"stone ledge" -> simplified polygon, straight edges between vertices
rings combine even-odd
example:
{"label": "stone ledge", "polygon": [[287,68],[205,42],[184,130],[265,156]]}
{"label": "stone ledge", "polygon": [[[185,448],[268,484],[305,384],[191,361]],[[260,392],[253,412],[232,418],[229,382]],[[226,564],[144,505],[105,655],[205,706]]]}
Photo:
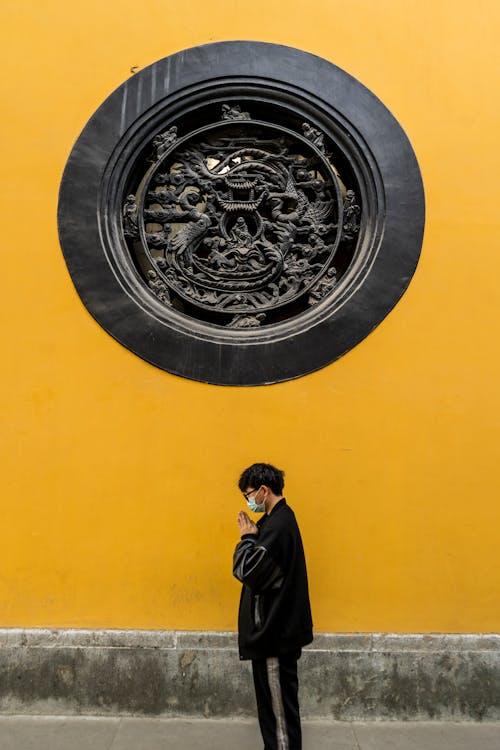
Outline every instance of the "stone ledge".
{"label": "stone ledge", "polygon": [[[0,648],[26,646],[44,648],[66,647],[91,648],[133,648],[180,649],[184,648],[237,650],[237,634],[230,631],[164,631],[160,630],[90,629],[13,628],[0,630]],[[419,634],[365,633],[316,633],[312,644],[306,647],[306,651],[405,652],[469,652],[500,651],[500,634],[493,633],[481,634],[443,634],[439,633]]]}
{"label": "stone ledge", "polygon": [[[175,716],[208,717],[242,717],[255,715],[255,707],[249,663],[238,659],[236,634],[230,632],[65,629],[16,629],[0,629],[0,713]],[[316,635],[314,642],[305,649],[300,664],[301,706],[304,717],[349,720],[384,719],[500,720],[500,634],[438,634],[332,633]]]}

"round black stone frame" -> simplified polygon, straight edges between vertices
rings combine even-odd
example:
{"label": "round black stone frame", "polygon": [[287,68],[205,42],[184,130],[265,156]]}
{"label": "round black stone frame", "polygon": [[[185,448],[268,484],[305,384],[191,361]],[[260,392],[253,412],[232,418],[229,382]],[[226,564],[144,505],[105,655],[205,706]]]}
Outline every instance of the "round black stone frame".
{"label": "round black stone frame", "polygon": [[[244,386],[269,384],[296,378],[326,366],[358,344],[384,319],[405,291],[416,268],[421,249],[425,210],[422,180],[414,152],[401,126],[376,96],[354,78],[326,60],[296,49],[268,43],[235,41],[203,45],[171,55],[138,72],[113,92],[92,116],[72,149],[61,182],[58,212],[59,235],[66,263],[79,296],[95,320],[120,343],[151,364],[178,375],[211,384]],[[123,243],[110,221],[110,206],[116,198],[116,172],[132,159],[140,144],[168,126],[170,112],[178,111],[179,101],[188,102],[195,112],[196,102],[211,97],[244,105],[261,90],[276,101],[294,101],[306,120],[328,132],[328,122],[365,175],[370,193],[364,255],[339,292],[304,314],[273,326],[244,330],[222,329],[177,313],[167,313],[146,287],[127,273]]]}

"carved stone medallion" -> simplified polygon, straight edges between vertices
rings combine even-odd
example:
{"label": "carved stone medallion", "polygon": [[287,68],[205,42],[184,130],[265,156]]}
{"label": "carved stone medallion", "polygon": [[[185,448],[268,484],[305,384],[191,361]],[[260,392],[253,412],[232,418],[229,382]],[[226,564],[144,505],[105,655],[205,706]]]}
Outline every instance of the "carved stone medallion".
{"label": "carved stone medallion", "polygon": [[173,128],[152,138],[152,158],[144,164],[145,174],[138,173],[136,194],[127,195],[123,205],[123,231],[134,259],[149,287],[163,304],[175,307],[186,314],[216,325],[237,328],[262,327],[299,314],[311,306],[317,304],[335,289],[339,277],[334,260],[340,244],[351,260],[359,227],[359,212],[354,190],[347,189],[325,149],[322,133],[303,122],[301,133],[254,120],[237,105],[222,104],[221,120],[183,138]]}
{"label": "carved stone medallion", "polygon": [[219,384],[261,384],[296,377],[329,363],[364,337],[385,316],[405,289],[418,259],[423,225],[423,195],[418,166],[402,129],[376,98],[347,74],[323,60],[292,49],[260,43],[226,42],[189,50],[157,63],[136,75],[108,98],[85,128],[70,157],[61,188],[59,219],[61,242],[75,284],[87,308],[112,335],[148,361],[177,374]]}

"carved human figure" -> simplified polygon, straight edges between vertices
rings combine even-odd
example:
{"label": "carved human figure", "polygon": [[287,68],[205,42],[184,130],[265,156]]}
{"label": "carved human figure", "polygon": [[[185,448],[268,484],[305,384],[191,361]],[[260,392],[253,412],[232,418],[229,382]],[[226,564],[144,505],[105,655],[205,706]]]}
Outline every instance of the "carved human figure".
{"label": "carved human figure", "polygon": [[310,141],[318,148],[323,152],[325,151],[324,137],[322,133],[317,129],[312,126],[307,122],[302,124],[302,129],[305,137]]}
{"label": "carved human figure", "polygon": [[222,105],[222,120],[250,120],[250,113],[241,110],[241,106],[237,104],[231,106],[227,103]]}
{"label": "carved human figure", "polygon": [[170,129],[163,133],[156,135],[153,141],[153,146],[155,150],[155,154],[156,160],[160,159],[164,155],[168,149],[177,139],[177,127],[173,125]]}
{"label": "carved human figure", "polygon": [[152,270],[147,271],[148,285],[154,293],[163,303],[167,304],[170,302],[170,298],[168,288],[166,284],[159,278],[157,273]]}
{"label": "carved human figure", "polygon": [[237,219],[231,233],[232,245],[237,247],[238,250],[244,255],[252,245],[252,237],[244,217],[240,216]]}
{"label": "carved human figure", "polygon": [[315,304],[323,299],[335,286],[337,282],[337,270],[332,266],[321,279],[313,288],[310,292],[308,302],[309,306]]}
{"label": "carved human figure", "polygon": [[127,196],[123,209],[123,223],[124,235],[127,237],[134,237],[138,236],[137,212],[137,208],[135,195],[132,194]]}
{"label": "carved human figure", "polygon": [[356,198],[353,190],[349,189],[346,193],[344,201],[343,218],[343,224],[342,239],[353,239],[359,228],[359,223],[360,207],[355,202]]}
{"label": "carved human figure", "polygon": [[228,327],[233,328],[250,328],[259,327],[266,317],[264,313],[258,313],[255,315],[247,315],[243,314],[239,315],[236,315],[228,325]]}

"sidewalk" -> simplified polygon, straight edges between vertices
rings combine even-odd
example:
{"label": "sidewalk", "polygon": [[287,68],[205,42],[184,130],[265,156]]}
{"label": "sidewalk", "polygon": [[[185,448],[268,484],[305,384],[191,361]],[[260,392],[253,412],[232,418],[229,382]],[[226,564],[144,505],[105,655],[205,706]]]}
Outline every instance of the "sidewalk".
{"label": "sidewalk", "polygon": [[[0,750],[191,750],[197,748],[204,750],[262,750],[262,744],[256,722],[247,720],[207,720],[116,717],[0,716]],[[420,722],[330,722],[310,721],[303,724],[304,750],[498,750],[500,746],[500,722],[482,723]]]}

